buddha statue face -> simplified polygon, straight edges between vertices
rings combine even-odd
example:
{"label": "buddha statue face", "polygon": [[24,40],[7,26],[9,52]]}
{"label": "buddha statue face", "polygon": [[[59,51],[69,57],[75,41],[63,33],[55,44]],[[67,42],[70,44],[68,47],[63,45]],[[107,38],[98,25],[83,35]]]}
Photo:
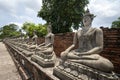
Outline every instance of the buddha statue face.
{"label": "buddha statue face", "polygon": [[92,22],[94,17],[95,17],[93,13],[92,15],[89,11],[89,9],[87,9],[83,17],[83,23],[84,27],[91,27]]}
{"label": "buddha statue face", "polygon": [[90,27],[92,22],[91,18],[89,17],[91,16],[85,16],[83,19],[84,28],[85,27]]}

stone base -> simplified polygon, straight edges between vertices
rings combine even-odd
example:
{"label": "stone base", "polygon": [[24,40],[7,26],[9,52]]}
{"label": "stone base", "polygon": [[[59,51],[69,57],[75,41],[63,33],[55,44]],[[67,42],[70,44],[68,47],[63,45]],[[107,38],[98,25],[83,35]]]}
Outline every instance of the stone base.
{"label": "stone base", "polygon": [[23,50],[22,53],[27,57],[29,57],[34,54],[34,52],[26,51],[28,50]]}
{"label": "stone base", "polygon": [[33,55],[31,58],[31,60],[37,63],[38,64],[43,67],[54,67],[54,63],[55,64],[53,60],[49,59],[45,59],[37,55]]}
{"label": "stone base", "polygon": [[28,51],[33,52],[34,51],[35,53],[35,49],[24,48]]}
{"label": "stone base", "polygon": [[119,78],[113,73],[108,73],[102,72],[98,70],[94,69],[84,65],[75,63],[66,62],[63,64],[58,65],[60,66],[55,67],[53,71],[53,75],[54,75],[61,79],[62,80],[119,80]]}
{"label": "stone base", "polygon": [[25,49],[23,49],[19,47],[14,46],[14,48],[21,52],[24,50]]}

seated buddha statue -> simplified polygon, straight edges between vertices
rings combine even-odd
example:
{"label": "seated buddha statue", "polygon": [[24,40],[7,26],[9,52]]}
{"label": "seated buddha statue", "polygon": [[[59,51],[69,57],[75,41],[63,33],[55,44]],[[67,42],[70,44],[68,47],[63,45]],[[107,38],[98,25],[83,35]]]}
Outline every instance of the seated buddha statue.
{"label": "seated buddha statue", "polygon": [[35,49],[37,46],[37,40],[38,36],[36,35],[36,31],[33,32],[32,43],[27,47],[30,49]]}
{"label": "seated buddha statue", "polygon": [[43,66],[47,66],[48,68],[48,64],[50,66],[54,66],[54,60],[56,57],[53,49],[54,39],[54,33],[53,35],[52,31],[51,27],[52,29],[51,24],[50,22],[49,25],[47,27],[47,32],[48,32],[46,36],[45,37],[45,42],[41,44],[39,44],[36,48],[35,53],[31,58],[32,60]]}
{"label": "seated buddha statue", "polygon": [[53,48],[54,38],[54,34],[53,34],[51,29],[52,27],[51,28],[51,23],[49,23],[49,25],[47,27],[47,32],[48,32],[46,36],[45,37],[45,42],[41,44],[38,45],[36,49],[36,50],[41,52],[42,53],[48,54],[53,52]]}
{"label": "seated buddha statue", "polygon": [[45,37],[45,42],[41,44],[37,45],[35,52],[35,54],[31,56],[31,60],[35,62],[43,67],[53,67],[54,66],[56,57],[53,49],[54,39],[54,34],[53,34],[51,29],[52,27],[51,28],[51,23],[49,23],[49,25],[47,27],[47,32],[48,32],[46,36]]}
{"label": "seated buddha statue", "polygon": [[[111,72],[113,69],[114,68],[112,63],[107,59],[99,55],[99,54],[103,49],[103,34],[102,30],[97,28],[93,28],[91,27],[93,19],[95,16],[89,12],[88,8],[83,16],[83,25],[82,29],[77,31],[76,33],[75,31],[73,42],[73,44],[64,51],[61,54],[61,61],[62,59],[61,63],[64,63],[65,61],[74,62],[72,63],[82,64],[88,66],[92,68],[94,68],[101,71],[106,72]],[[74,50],[72,49],[75,47],[76,43],[78,44],[78,48]]]}
{"label": "seated buddha statue", "polygon": [[29,36],[27,35],[28,36],[24,39],[24,43],[21,45],[24,47],[28,47],[30,43],[29,42]]}

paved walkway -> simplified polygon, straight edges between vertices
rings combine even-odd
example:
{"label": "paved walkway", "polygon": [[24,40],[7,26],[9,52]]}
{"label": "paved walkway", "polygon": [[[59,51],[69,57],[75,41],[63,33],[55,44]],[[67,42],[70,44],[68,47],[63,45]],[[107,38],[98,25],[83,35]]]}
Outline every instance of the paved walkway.
{"label": "paved walkway", "polygon": [[5,45],[1,42],[0,43],[0,80],[22,80],[18,72],[17,71],[16,67],[11,57],[6,49]]}

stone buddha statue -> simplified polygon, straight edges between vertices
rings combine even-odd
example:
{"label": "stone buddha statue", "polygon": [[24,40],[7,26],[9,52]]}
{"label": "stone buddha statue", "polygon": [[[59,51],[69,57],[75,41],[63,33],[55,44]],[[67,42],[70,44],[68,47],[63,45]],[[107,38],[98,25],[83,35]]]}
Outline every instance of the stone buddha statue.
{"label": "stone buddha statue", "polygon": [[50,22],[47,28],[47,32],[49,33],[45,36],[45,42],[37,46],[36,50],[46,54],[50,54],[49,53],[51,54],[53,51],[54,38],[54,34],[53,34],[51,29],[52,27],[51,28],[51,24]]}
{"label": "stone buddha statue", "polygon": [[[57,76],[61,80],[119,80],[118,78],[113,71],[113,64],[107,59],[99,55],[100,53],[103,49],[103,34],[102,30],[97,28],[93,28],[91,27],[93,19],[95,16],[89,12],[88,8],[83,16],[83,25],[82,30],[78,30],[74,35],[73,44],[64,51],[61,54],[61,60],[59,64],[53,70],[53,75]],[[78,48],[76,49],[74,49],[76,44],[78,44]]]}
{"label": "stone buddha statue", "polygon": [[33,34],[34,36],[32,38],[32,42],[29,41],[29,36],[28,38],[27,36],[28,39],[26,39],[26,43],[22,44],[22,52],[25,56],[29,57],[35,53],[35,50],[37,46],[37,38],[38,38],[36,34],[36,31],[34,31]]}
{"label": "stone buddha statue", "polygon": [[[88,8],[86,12],[84,15],[83,19],[83,23],[84,27],[83,25],[82,30],[80,30],[77,32],[75,32],[73,43],[72,45],[63,52],[61,54],[62,63],[66,62],[64,61],[74,62],[72,63],[82,64],[90,67],[93,68],[97,69],[104,72],[111,72],[113,69],[113,64],[107,59],[99,55],[99,54],[103,49],[103,34],[102,30],[97,28],[93,28],[91,27],[93,19],[95,16],[89,12]],[[77,49],[73,50],[72,50],[75,46],[77,42],[78,40],[78,43],[79,47]]]}
{"label": "stone buddha statue", "polygon": [[29,46],[29,37],[30,36],[26,35],[28,37],[24,38],[24,43],[21,45],[26,48],[27,47]]}
{"label": "stone buddha statue", "polygon": [[49,66],[50,63],[50,66],[54,64],[54,61],[53,61],[55,58],[55,54],[53,49],[54,39],[54,34],[52,32],[52,27],[50,21],[47,27],[47,32],[48,32],[46,36],[45,37],[45,42],[41,44],[36,47],[35,55],[32,56],[32,60],[35,61],[37,60],[38,63],[40,63],[40,65],[43,64],[42,66],[44,67],[45,65],[46,67]]}
{"label": "stone buddha statue", "polygon": [[37,46],[37,40],[38,36],[36,35],[36,31],[34,30],[32,39],[32,43],[27,47],[30,49],[35,49]]}

